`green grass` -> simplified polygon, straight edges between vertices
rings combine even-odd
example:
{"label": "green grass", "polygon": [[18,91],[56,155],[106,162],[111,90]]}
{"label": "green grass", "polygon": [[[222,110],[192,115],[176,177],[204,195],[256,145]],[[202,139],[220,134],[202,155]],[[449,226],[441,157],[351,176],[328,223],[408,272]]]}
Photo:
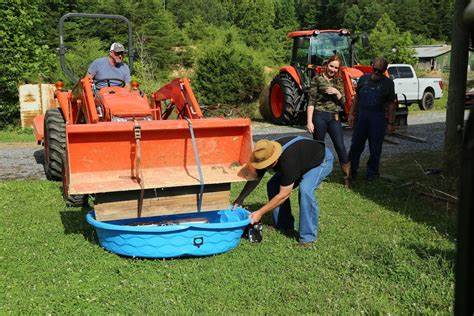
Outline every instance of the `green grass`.
{"label": "green grass", "polygon": [[7,127],[7,128],[0,130],[0,143],[4,143],[25,142],[34,142],[35,138],[33,134],[33,130],[31,128],[27,128],[23,129],[18,127]]}
{"label": "green grass", "polygon": [[[437,152],[384,161],[384,172],[400,177],[396,184],[380,181],[374,183],[356,182],[353,191],[343,188],[338,172],[317,191],[320,208],[320,222],[319,239],[314,248],[302,249],[295,247],[296,241],[277,232],[268,225],[264,226],[264,241],[260,244],[250,244],[245,240],[234,250],[225,254],[203,258],[168,260],[144,260],[124,258],[107,252],[98,245],[94,230],[84,221],[85,210],[64,208],[58,183],[42,181],[0,181],[0,300],[0,313],[82,314],[137,313],[203,313],[210,314],[243,313],[291,314],[302,313],[333,314],[375,313],[392,314],[434,313],[451,314],[454,282],[455,232],[454,217],[445,206],[421,197],[409,188],[398,188],[399,184],[416,176],[414,158],[425,167],[438,167],[439,158],[433,159]],[[249,198],[246,206],[253,211],[266,201],[265,186],[261,185]],[[297,194],[292,195],[292,206],[297,210]],[[242,185],[233,186],[233,197],[237,194]],[[432,183],[441,182],[440,176],[433,176]],[[270,216],[263,220],[269,224]]]}

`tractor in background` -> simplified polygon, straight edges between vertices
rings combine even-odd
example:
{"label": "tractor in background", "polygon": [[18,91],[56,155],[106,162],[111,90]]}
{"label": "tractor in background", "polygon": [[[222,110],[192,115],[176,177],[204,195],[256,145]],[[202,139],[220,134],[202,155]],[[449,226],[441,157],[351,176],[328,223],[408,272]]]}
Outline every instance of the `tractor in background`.
{"label": "tractor in background", "polygon": [[[310,83],[315,74],[321,72],[324,61],[336,53],[340,56],[343,62],[341,73],[344,86],[344,93],[346,101],[340,117],[345,120],[349,112],[355,91],[356,80],[364,74],[372,72],[372,67],[363,65],[355,64],[355,54],[354,47],[357,37],[353,37],[349,31],[344,29],[336,30],[309,30],[290,32],[287,36],[293,40],[293,45],[290,65],[281,67],[278,74],[260,96],[260,113],[265,120],[278,125],[306,125],[306,107],[308,102]],[[405,107],[399,107],[396,114],[396,119],[399,125],[406,125],[406,116],[408,112]],[[363,35],[362,42],[364,46],[368,45],[367,37]]]}

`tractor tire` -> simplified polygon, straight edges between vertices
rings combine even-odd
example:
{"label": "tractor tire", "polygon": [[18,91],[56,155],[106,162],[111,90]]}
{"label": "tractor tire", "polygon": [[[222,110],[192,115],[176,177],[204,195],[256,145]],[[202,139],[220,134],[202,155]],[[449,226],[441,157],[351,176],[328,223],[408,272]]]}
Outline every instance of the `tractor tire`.
{"label": "tractor tire", "polygon": [[272,118],[270,110],[269,100],[270,86],[266,86],[262,91],[259,97],[259,111],[262,117],[265,121],[272,121]]}
{"label": "tractor tire", "polygon": [[87,206],[88,204],[88,196],[90,196],[86,194],[84,195],[73,195],[65,196],[64,199],[67,207],[78,207]]}
{"label": "tractor tire", "polygon": [[434,99],[435,101],[434,93],[431,91],[425,91],[419,103],[419,106],[421,110],[431,110],[434,106]]}
{"label": "tractor tire", "polygon": [[65,120],[59,108],[55,109],[51,109],[46,112],[44,120],[44,168],[47,179],[53,181],[61,181],[63,172],[63,156],[65,153],[66,143]]}
{"label": "tractor tire", "polygon": [[[64,186],[64,181],[63,183],[63,198],[67,207],[79,207],[86,206],[88,205],[88,201],[89,195],[87,194],[79,194],[67,195],[67,193]],[[67,158],[65,152],[62,157],[62,164],[63,166],[67,166]],[[63,182],[65,178],[66,180],[66,174],[65,176],[66,168],[63,168],[62,173]]]}
{"label": "tractor tire", "polygon": [[293,125],[299,123],[298,114],[295,109],[296,109],[297,103],[300,97],[302,97],[302,93],[299,89],[296,83],[291,76],[285,73],[281,73],[273,79],[270,85],[268,95],[265,99],[266,102],[260,104],[262,116],[274,124],[283,125]]}

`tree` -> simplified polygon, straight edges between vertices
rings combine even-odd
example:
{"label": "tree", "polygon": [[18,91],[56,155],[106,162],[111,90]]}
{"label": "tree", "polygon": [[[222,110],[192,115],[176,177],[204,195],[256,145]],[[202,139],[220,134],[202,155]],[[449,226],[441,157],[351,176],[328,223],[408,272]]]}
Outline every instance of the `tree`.
{"label": "tree", "polygon": [[41,24],[44,19],[39,1],[12,1],[10,2],[1,4],[2,20],[0,24],[0,50],[2,58],[0,65],[0,126],[10,123],[19,117],[18,96],[17,87],[20,82],[27,82],[31,81],[35,82],[42,81],[49,78],[54,57],[53,52],[43,41],[45,34],[43,29],[36,27]]}
{"label": "tree", "polygon": [[383,56],[391,63],[414,63],[416,62],[414,49],[410,47],[413,43],[412,42],[410,33],[408,32],[401,33],[397,26],[390,18],[385,12],[377,23],[375,27],[371,32],[369,36],[370,46],[369,54],[370,58],[377,56]]}
{"label": "tree", "polygon": [[272,28],[275,18],[274,0],[242,0],[237,2],[236,3],[234,9],[233,23],[242,30],[245,37],[244,40],[247,45],[253,48],[265,48],[269,43],[272,44],[272,38],[271,34],[274,28]]}

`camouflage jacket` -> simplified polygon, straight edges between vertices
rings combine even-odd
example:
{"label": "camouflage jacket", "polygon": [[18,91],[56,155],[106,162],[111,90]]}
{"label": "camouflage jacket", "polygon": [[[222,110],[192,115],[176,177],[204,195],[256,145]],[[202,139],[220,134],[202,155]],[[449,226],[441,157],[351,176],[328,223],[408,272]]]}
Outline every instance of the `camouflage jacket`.
{"label": "camouflage jacket", "polygon": [[[330,81],[329,81],[322,75],[317,74],[312,80],[310,86],[308,106],[314,106],[317,111],[335,112],[339,112],[345,104],[344,87],[341,78],[337,77]],[[342,98],[338,100],[336,95],[331,95],[326,93],[325,90],[330,87],[334,87],[342,94]]]}

